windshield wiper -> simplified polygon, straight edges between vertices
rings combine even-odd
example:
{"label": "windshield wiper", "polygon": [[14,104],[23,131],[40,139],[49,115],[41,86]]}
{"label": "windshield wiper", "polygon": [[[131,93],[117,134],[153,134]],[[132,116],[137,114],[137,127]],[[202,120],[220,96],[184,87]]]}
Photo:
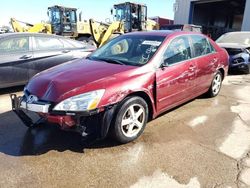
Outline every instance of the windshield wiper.
{"label": "windshield wiper", "polygon": [[103,61],[110,63],[118,64],[122,65],[126,65],[121,61],[116,59],[102,58],[94,58],[94,60],[98,60]]}

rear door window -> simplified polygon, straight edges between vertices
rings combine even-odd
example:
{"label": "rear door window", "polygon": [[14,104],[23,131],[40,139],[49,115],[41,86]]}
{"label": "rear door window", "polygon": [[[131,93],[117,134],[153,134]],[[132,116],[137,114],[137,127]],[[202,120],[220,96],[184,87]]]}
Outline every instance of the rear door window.
{"label": "rear door window", "polygon": [[14,53],[25,52],[29,51],[29,37],[23,36],[25,37],[15,37],[0,41],[0,54],[10,53]]}
{"label": "rear door window", "polygon": [[85,49],[86,48],[86,44],[85,44],[82,42],[76,41],[69,39],[60,39],[60,40],[63,44],[65,49],[66,48],[72,48],[70,49],[74,48],[78,48]]}
{"label": "rear door window", "polygon": [[54,50],[63,49],[64,47],[63,43],[58,39],[57,38],[43,37],[34,37],[35,41],[35,48],[33,49],[38,50]]}
{"label": "rear door window", "polygon": [[182,37],[178,37],[171,41],[171,42],[167,48],[164,54],[164,61],[168,63],[170,65],[183,61],[187,60],[191,58],[191,49],[189,41],[187,37],[185,36],[180,36]]}
{"label": "rear door window", "polygon": [[191,37],[193,45],[194,54],[192,55],[195,57],[203,56],[214,52],[215,50],[208,40],[207,39],[206,37],[199,35],[192,35]]}

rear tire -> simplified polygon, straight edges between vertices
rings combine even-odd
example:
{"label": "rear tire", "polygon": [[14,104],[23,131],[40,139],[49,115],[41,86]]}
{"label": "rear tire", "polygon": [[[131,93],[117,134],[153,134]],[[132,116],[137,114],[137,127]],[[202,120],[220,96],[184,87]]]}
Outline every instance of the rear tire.
{"label": "rear tire", "polygon": [[248,69],[250,69],[248,65],[246,69],[244,72],[244,74],[249,74],[250,72],[250,70]]}
{"label": "rear tire", "polygon": [[124,144],[132,141],[139,137],[142,133],[146,125],[148,118],[148,106],[144,99],[140,97],[128,97],[119,105],[118,110],[114,118],[113,124],[111,128],[111,133],[114,139],[119,142]]}
{"label": "rear tire", "polygon": [[222,73],[219,71],[217,71],[216,74],[215,74],[210,87],[207,93],[207,96],[212,98],[213,97],[217,96],[219,94],[222,84],[223,76],[222,78]]}

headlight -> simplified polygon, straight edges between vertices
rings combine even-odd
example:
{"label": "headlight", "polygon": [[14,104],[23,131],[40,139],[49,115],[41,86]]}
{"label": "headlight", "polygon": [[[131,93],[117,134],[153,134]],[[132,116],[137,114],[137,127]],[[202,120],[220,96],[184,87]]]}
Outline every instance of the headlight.
{"label": "headlight", "polygon": [[105,91],[104,89],[100,89],[102,90],[98,90],[89,92],[75,96],[68,98],[56,105],[54,109],[52,110],[59,111],[82,111],[91,110],[95,109],[98,105]]}

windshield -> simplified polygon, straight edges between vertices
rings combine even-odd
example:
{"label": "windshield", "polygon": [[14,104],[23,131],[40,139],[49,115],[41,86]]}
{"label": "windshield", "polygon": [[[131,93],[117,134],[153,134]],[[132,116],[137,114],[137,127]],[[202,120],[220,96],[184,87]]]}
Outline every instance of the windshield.
{"label": "windshield", "polygon": [[60,18],[60,13],[58,9],[50,9],[49,12],[49,17],[50,23],[54,24],[59,23],[60,23],[61,19]]}
{"label": "windshield", "polygon": [[250,32],[248,33],[241,32],[237,33],[227,33],[221,36],[216,42],[219,43],[233,43],[245,45],[250,45]]}
{"label": "windshield", "polygon": [[68,11],[63,12],[63,17],[65,22],[70,23],[76,23],[76,12],[72,10],[68,10]]}
{"label": "windshield", "polygon": [[115,6],[116,13],[115,16],[115,20],[117,21],[126,20],[130,17],[125,16],[127,15],[130,15],[130,11],[129,6],[123,5],[119,5]]}
{"label": "windshield", "polygon": [[144,65],[150,60],[162,43],[165,38],[164,36],[158,36],[136,35],[122,35],[110,41],[102,47],[97,50],[90,56],[89,55],[89,59],[105,61],[109,63],[114,63],[128,65],[136,66],[140,66]]}

